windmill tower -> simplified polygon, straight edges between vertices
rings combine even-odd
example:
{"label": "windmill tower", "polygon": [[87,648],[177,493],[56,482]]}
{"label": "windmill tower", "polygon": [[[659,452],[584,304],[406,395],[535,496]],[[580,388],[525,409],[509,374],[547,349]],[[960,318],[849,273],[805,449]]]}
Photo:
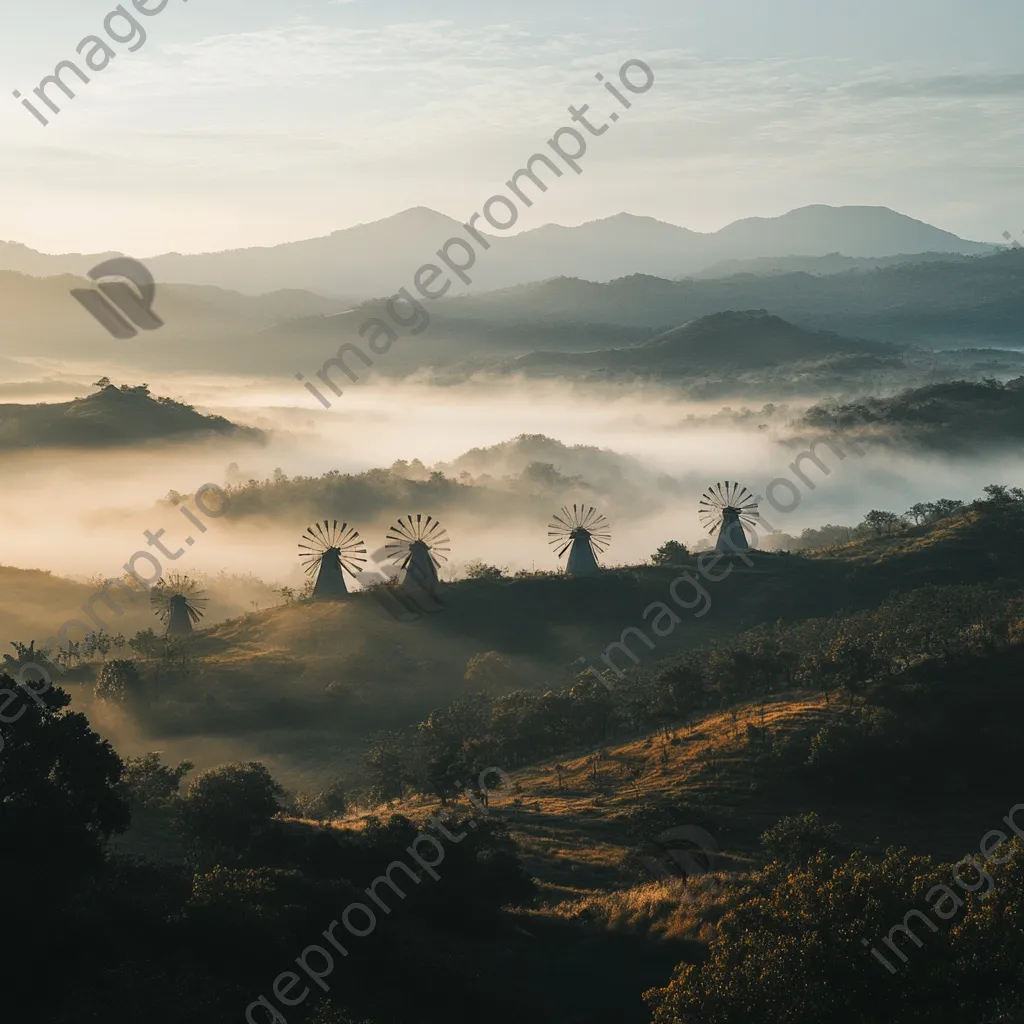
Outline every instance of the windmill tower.
{"label": "windmill tower", "polygon": [[706,490],[699,503],[699,514],[702,525],[711,535],[717,534],[715,549],[718,553],[728,554],[749,551],[750,547],[744,527],[755,528],[758,515],[758,505],[752,494],[744,487],[735,482],[717,483]]}
{"label": "windmill tower", "polygon": [[411,514],[401,518],[388,531],[385,548],[386,556],[405,573],[403,585],[407,589],[424,593],[435,598],[440,585],[437,569],[447,560],[450,550],[448,533],[434,517],[417,514],[414,518]]}
{"label": "windmill tower", "polygon": [[357,531],[346,523],[324,520],[322,524],[318,522],[305,531],[299,545],[299,554],[307,576],[315,579],[313,599],[345,600],[349,594],[345,581],[343,569],[355,576],[366,561],[366,548]]}
{"label": "windmill tower", "polygon": [[187,576],[172,574],[157,582],[150,592],[151,606],[159,619],[167,626],[166,636],[187,636],[193,634],[193,626],[198,623],[205,613],[206,598],[197,581]]}
{"label": "windmill tower", "polygon": [[573,504],[571,511],[566,505],[553,516],[553,520],[549,525],[549,543],[555,548],[558,559],[568,551],[569,555],[566,567],[566,574],[572,576],[596,576],[600,571],[597,555],[602,554],[610,542],[607,518],[591,506]]}

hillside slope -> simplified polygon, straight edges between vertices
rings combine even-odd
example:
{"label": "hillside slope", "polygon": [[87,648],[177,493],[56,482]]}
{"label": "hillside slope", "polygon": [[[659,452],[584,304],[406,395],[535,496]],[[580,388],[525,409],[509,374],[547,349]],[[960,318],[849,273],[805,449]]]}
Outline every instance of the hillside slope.
{"label": "hillside slope", "polygon": [[232,436],[258,442],[264,439],[264,433],[253,428],[239,426],[222,417],[200,414],[191,406],[166,398],[153,398],[145,386],[133,387],[125,385],[119,388],[108,383],[93,394],[64,403],[26,405],[0,404],[0,449],[13,449],[43,447],[94,447],[135,444],[140,442],[193,440],[206,436]]}

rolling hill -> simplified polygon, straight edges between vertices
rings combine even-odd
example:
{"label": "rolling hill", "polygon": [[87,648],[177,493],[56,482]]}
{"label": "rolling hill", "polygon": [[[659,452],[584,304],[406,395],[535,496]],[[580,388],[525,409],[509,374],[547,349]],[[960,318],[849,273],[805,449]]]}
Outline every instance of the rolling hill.
{"label": "rolling hill", "polygon": [[736,371],[743,372],[807,362],[825,362],[842,358],[862,358],[863,367],[893,359],[898,353],[892,346],[801,328],[761,309],[723,312],[701,317],[633,347],[581,353],[534,353],[515,360],[511,367],[518,372],[568,375],[575,372],[599,371],[608,376],[692,377],[704,373]]}
{"label": "rolling hill", "polygon": [[259,442],[266,436],[259,430],[234,424],[222,417],[201,414],[190,406],[165,398],[154,399],[145,386],[133,387],[125,385],[120,388],[108,383],[93,394],[64,403],[26,405],[0,404],[0,450],[49,447],[81,448],[136,444],[141,442],[194,440],[211,436],[232,436]]}

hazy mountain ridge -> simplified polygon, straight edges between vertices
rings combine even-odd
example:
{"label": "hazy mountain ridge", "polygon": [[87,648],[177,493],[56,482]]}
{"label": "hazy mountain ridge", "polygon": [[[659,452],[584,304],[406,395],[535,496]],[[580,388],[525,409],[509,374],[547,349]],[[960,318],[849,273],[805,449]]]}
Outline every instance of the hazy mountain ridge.
{"label": "hazy mountain ridge", "polygon": [[893,359],[899,354],[892,346],[882,343],[842,337],[831,333],[806,330],[762,309],[722,312],[699,318],[633,347],[581,353],[534,353],[515,360],[514,369],[528,372],[534,369],[564,372],[584,370],[603,370],[616,375],[639,376],[649,374],[687,377],[699,373],[779,367],[807,360],[819,361],[848,356],[874,357],[880,361]]}
{"label": "hazy mountain ridge", "polygon": [[803,327],[881,340],[947,345],[967,343],[977,346],[979,338],[989,337],[1013,344],[1024,321],[1024,251],[1010,250],[964,260],[913,262],[871,270],[818,275],[802,272],[768,275],[743,274],[714,280],[669,280],[649,275],[633,275],[605,283],[567,277],[475,296],[457,297],[446,306],[447,316],[483,317],[507,323],[547,321],[594,322],[665,330],[694,319],[727,310],[766,309]]}
{"label": "hazy mountain ridge", "polygon": [[[481,253],[472,272],[474,290],[498,288],[570,274],[594,280],[609,280],[635,273],[672,277],[700,270],[722,260],[803,254],[821,256],[838,251],[850,257],[873,257],[932,251],[970,254],[992,252],[992,245],[973,242],[883,207],[831,207],[819,205],[801,208],[773,218],[745,218],[707,235],[647,217],[622,214],[572,227],[547,225],[507,237],[484,233],[492,249]],[[372,223],[357,225],[326,236],[268,246],[185,255],[173,252],[144,258],[157,281],[214,285],[253,294],[280,289],[305,289],[333,295],[387,295],[408,284],[415,270],[452,236],[466,236],[461,222],[421,206]],[[0,245],[0,268],[36,274],[82,273],[116,253],[47,255],[9,241]]]}
{"label": "hazy mountain ridge", "polygon": [[960,263],[970,260],[972,256],[948,252],[902,253],[888,256],[872,257],[855,257],[836,252],[820,256],[800,255],[755,257],[747,259],[734,259],[722,261],[686,277],[698,280],[712,280],[747,274],[763,276],[791,273],[805,273],[822,276],[854,271],[867,272],[872,270],[908,264],[936,262]]}

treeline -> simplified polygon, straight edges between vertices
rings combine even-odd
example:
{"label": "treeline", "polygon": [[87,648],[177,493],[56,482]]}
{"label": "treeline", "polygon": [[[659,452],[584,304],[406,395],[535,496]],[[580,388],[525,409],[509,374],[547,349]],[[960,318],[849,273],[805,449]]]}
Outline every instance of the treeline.
{"label": "treeline", "polygon": [[870,510],[859,524],[852,526],[827,524],[818,528],[805,528],[798,538],[780,531],[766,534],[760,541],[760,548],[771,551],[791,551],[833,548],[868,538],[902,534],[915,527],[931,525],[967,510],[982,509],[991,512],[1021,512],[1024,508],[1024,488],[992,484],[983,488],[985,496],[969,503],[958,499],[941,498],[931,502],[917,502],[901,513],[885,510]]}

